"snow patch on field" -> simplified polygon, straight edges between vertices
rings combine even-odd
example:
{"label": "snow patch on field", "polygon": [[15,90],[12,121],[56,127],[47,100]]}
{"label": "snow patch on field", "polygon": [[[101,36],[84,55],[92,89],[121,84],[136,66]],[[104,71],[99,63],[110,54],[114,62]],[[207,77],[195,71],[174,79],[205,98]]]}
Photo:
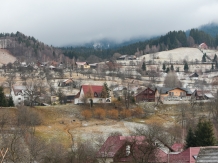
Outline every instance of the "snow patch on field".
{"label": "snow patch on field", "polygon": [[[172,50],[159,52],[155,54],[155,58],[159,58],[160,59],[155,59],[153,60],[157,62],[159,61],[163,62],[164,61],[170,61],[170,58],[172,58],[172,61],[181,61],[185,59],[189,61],[195,61],[195,59],[201,61],[203,54],[199,49],[195,48],[177,48]],[[148,54],[141,56],[141,58],[145,57],[145,60],[148,61],[153,59],[153,54]]]}
{"label": "snow patch on field", "polygon": [[82,138],[80,139],[86,140],[94,138],[92,137],[96,137],[100,136],[106,139],[110,133],[119,132],[123,134],[121,135],[127,136],[131,134],[131,132],[132,132],[136,131],[134,130],[137,126],[137,128],[146,127],[146,125],[133,122],[119,121],[113,121],[115,122],[108,121],[108,123],[106,122],[101,124],[95,123],[97,124],[93,124],[88,122],[83,122],[82,127],[73,129],[74,130],[70,130],[70,133],[77,139]]}

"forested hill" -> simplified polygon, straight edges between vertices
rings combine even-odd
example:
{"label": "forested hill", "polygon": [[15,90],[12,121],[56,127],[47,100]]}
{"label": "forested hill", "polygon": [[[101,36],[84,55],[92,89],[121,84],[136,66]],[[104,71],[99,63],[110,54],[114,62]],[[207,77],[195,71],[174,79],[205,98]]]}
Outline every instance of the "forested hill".
{"label": "forested hill", "polygon": [[0,33],[0,48],[4,48],[9,50],[18,60],[32,61],[36,60],[43,61],[60,58],[59,57],[59,54],[60,56],[62,52],[61,50],[45,44],[37,40],[33,37],[27,36],[19,32],[14,33]]}
{"label": "forested hill", "polygon": [[101,59],[108,59],[112,57],[114,53],[118,53],[122,54],[133,55],[136,53],[141,55],[165,50],[169,50],[181,47],[192,47],[196,45],[197,44],[198,45],[204,42],[205,43],[210,47],[215,49],[218,45],[218,34],[215,38],[204,32],[200,30],[196,29],[191,29],[189,35],[187,36],[185,31],[171,31],[169,32],[165,35],[161,36],[158,38],[145,41],[139,42],[118,48],[114,49],[99,49],[80,47],[74,47],[62,48],[63,52],[64,50],[64,55],[69,56],[67,57],[73,58],[73,57],[80,60],[85,60],[90,59],[89,56],[94,56],[100,60]]}
{"label": "forested hill", "polygon": [[215,38],[218,34],[218,24],[216,23],[209,23],[211,24],[207,24],[200,27],[198,29],[205,32],[206,33],[207,33],[213,37]]}
{"label": "forested hill", "polygon": [[164,35],[159,37],[144,41],[139,41],[139,42],[124,46],[115,48],[110,48],[106,49],[89,47],[70,47],[56,48],[45,44],[35,39],[34,37],[26,36],[20,32],[12,33],[0,33],[0,48],[5,48],[9,50],[15,57],[21,60],[28,60],[32,61],[37,60],[44,61],[53,60],[57,60],[62,57],[62,54],[70,58],[74,58],[80,61],[87,61],[91,63],[98,62],[105,60],[112,59],[113,55],[118,53],[122,55],[126,54],[129,55],[141,55],[160,51],[169,50],[180,47],[192,47],[200,44],[204,42],[210,47],[215,49],[218,45],[218,34],[214,37],[208,34],[203,31],[196,29],[191,29],[188,36],[185,31],[171,31]]}

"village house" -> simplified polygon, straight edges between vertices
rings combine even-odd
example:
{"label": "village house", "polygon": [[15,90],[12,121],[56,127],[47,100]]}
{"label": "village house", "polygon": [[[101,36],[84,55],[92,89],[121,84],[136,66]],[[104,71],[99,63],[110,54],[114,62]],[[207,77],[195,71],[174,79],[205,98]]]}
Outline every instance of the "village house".
{"label": "village house", "polygon": [[82,85],[80,89],[80,90],[75,98],[74,103],[75,104],[85,103],[89,103],[92,100],[93,103],[110,103],[111,101],[111,99],[109,98],[102,97],[103,86],[99,85]]}
{"label": "village house", "polygon": [[94,69],[98,67],[98,63],[93,63],[88,65],[91,67],[89,68]]}
{"label": "village house", "polygon": [[57,96],[51,96],[51,103],[52,105],[60,103],[59,102],[59,97]]}
{"label": "village house", "polygon": [[52,65],[51,66],[50,64],[49,69],[52,70],[56,69],[56,67]]}
{"label": "village house", "polygon": [[76,62],[77,68],[80,69],[89,69],[90,67],[90,65],[86,62]]}
{"label": "village house", "polygon": [[217,163],[218,161],[218,146],[209,146],[207,147],[200,147],[200,150],[196,159],[196,163],[207,163],[205,162],[213,163]]}
{"label": "village house", "polygon": [[64,79],[64,80],[59,82],[58,85],[59,87],[63,87],[70,86],[73,84],[73,79],[71,78],[69,79]]}
{"label": "village house", "polygon": [[[168,154],[172,149],[171,148],[164,145],[164,144],[157,140],[154,145],[155,149],[156,150],[148,151],[151,152],[147,155],[146,156],[146,151],[141,150],[144,149],[149,149],[148,144],[147,144],[144,136],[110,136],[101,147],[96,156],[98,163],[118,163],[123,162],[132,163],[136,161],[148,159],[151,160],[148,162],[159,163],[166,163]],[[149,158],[146,157],[150,154]]]}
{"label": "village house", "polygon": [[126,60],[127,59],[127,55],[123,55],[118,58],[116,59],[119,60]]}
{"label": "village house", "polygon": [[11,94],[15,107],[16,106],[23,104],[26,99],[28,99],[28,97],[25,93],[26,87],[21,85],[14,85],[13,87],[12,85]]}
{"label": "village house", "polygon": [[155,90],[155,102],[157,102],[162,101],[160,102],[169,101],[186,101],[191,100],[192,97],[193,99],[194,94],[195,93],[188,88],[178,88],[180,87],[174,88],[158,87]]}
{"label": "village house", "polygon": [[193,80],[198,80],[199,75],[195,72],[195,73],[192,74],[188,77]]}
{"label": "village house", "polygon": [[141,88],[139,87],[134,85],[128,86],[120,85],[116,87],[113,89],[113,95],[115,98],[122,97],[123,97],[128,94],[127,93],[128,91],[129,95],[133,95],[137,93],[139,92],[137,91]]}
{"label": "village house", "polygon": [[140,92],[135,95],[135,101],[138,102],[146,101],[147,102],[154,102],[155,100],[155,90],[151,88],[147,87],[147,88]]}
{"label": "village house", "polygon": [[208,162],[213,163],[217,163],[218,161],[218,146],[207,146],[203,147],[191,147],[181,152],[177,153],[170,153],[169,156],[169,162],[172,163],[206,163]]}
{"label": "village house", "polygon": [[172,163],[195,163],[197,157],[200,150],[200,147],[191,147],[181,152],[171,152],[169,155],[169,162]]}
{"label": "village house", "polygon": [[206,43],[201,43],[199,46],[200,49],[208,49],[208,47]]}
{"label": "village house", "polygon": [[195,95],[196,100],[206,100],[213,99],[216,98],[212,95],[211,91],[207,90],[196,90]]}
{"label": "village house", "polygon": [[[125,162],[127,163],[140,162],[136,160],[141,160],[146,158],[146,152],[151,148],[146,148],[146,140],[144,136],[111,136],[107,138],[107,139],[96,154],[96,158],[99,163],[118,163]],[[218,146],[193,147],[190,147],[184,150],[183,151],[184,145],[179,143],[175,143],[172,147],[167,146],[169,145],[164,144],[158,140],[156,140],[153,145],[154,151],[150,153],[150,156],[148,160],[149,163],[200,163],[200,162],[204,163],[208,162],[213,163],[217,163],[218,157]],[[145,148],[142,147],[145,146]]]}

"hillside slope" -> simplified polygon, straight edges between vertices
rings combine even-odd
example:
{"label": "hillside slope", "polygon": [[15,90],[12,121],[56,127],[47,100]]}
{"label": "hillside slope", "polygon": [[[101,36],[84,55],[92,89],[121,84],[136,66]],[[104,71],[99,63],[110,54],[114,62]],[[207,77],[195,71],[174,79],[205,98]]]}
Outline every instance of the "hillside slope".
{"label": "hillside slope", "polygon": [[54,46],[49,46],[39,41],[33,37],[27,36],[23,34],[20,32],[16,32],[16,34],[12,33],[0,33],[0,48],[5,49],[6,49],[14,56],[18,59],[22,61],[23,60],[31,62],[35,60],[44,61],[44,62],[48,60],[57,60],[61,58],[62,56],[62,51],[57,48],[52,47]]}
{"label": "hillside slope", "polygon": [[16,57],[13,56],[8,50],[4,49],[0,49],[0,66],[2,66],[4,64],[12,63],[16,61]]}
{"label": "hillside slope", "polygon": [[[189,61],[195,61],[196,59],[200,61],[201,61],[203,54],[198,48],[177,48],[172,50],[159,52],[155,54],[155,58],[159,58],[154,60],[156,61],[160,61],[162,62],[167,61],[169,62],[171,57],[171,59],[172,63],[174,61],[181,61],[185,59]],[[152,60],[153,54],[147,54],[140,57],[144,57],[146,61]]]}

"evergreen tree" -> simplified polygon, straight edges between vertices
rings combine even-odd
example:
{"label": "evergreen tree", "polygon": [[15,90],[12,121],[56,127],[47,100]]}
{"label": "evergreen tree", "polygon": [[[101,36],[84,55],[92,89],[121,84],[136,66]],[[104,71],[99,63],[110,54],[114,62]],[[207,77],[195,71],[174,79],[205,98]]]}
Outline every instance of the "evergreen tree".
{"label": "evergreen tree", "polygon": [[213,61],[214,62],[218,61],[217,60],[217,55],[215,54]]}
{"label": "evergreen tree", "polygon": [[170,70],[173,71],[174,71],[174,68],[172,63],[171,66]]}
{"label": "evergreen tree", "polygon": [[185,62],[184,65],[184,70],[186,73],[189,69],[189,67],[187,62]]}
{"label": "evergreen tree", "polygon": [[7,105],[7,101],[3,91],[3,89],[0,85],[0,106],[6,107]]}
{"label": "evergreen tree", "polygon": [[216,59],[215,63],[215,67],[217,70],[218,66],[218,63]]}
{"label": "evergreen tree", "polygon": [[185,147],[186,149],[190,147],[195,147],[196,145],[195,137],[194,133],[191,128],[189,128],[186,138],[186,143]]}
{"label": "evergreen tree", "polygon": [[10,96],[8,100],[8,105],[9,107],[13,107],[14,105],[14,103],[12,97]]}
{"label": "evergreen tree", "polygon": [[164,72],[166,70],[166,66],[164,62],[163,64],[163,67],[162,68]]}
{"label": "evergreen tree", "polygon": [[103,89],[101,95],[103,98],[108,98],[109,97],[109,93],[110,89],[109,89],[107,84],[106,81],[103,85]]}
{"label": "evergreen tree", "polygon": [[196,132],[195,130],[196,142],[196,146],[214,146],[216,141],[214,136],[213,127],[212,123],[209,121],[199,121],[197,125]]}
{"label": "evergreen tree", "polygon": [[202,62],[206,62],[206,53],[205,53],[202,58]]}
{"label": "evergreen tree", "polygon": [[167,67],[166,72],[167,73],[170,71],[169,67]]}
{"label": "evergreen tree", "polygon": [[142,70],[145,71],[146,71],[146,65],[144,61],[142,65]]}

